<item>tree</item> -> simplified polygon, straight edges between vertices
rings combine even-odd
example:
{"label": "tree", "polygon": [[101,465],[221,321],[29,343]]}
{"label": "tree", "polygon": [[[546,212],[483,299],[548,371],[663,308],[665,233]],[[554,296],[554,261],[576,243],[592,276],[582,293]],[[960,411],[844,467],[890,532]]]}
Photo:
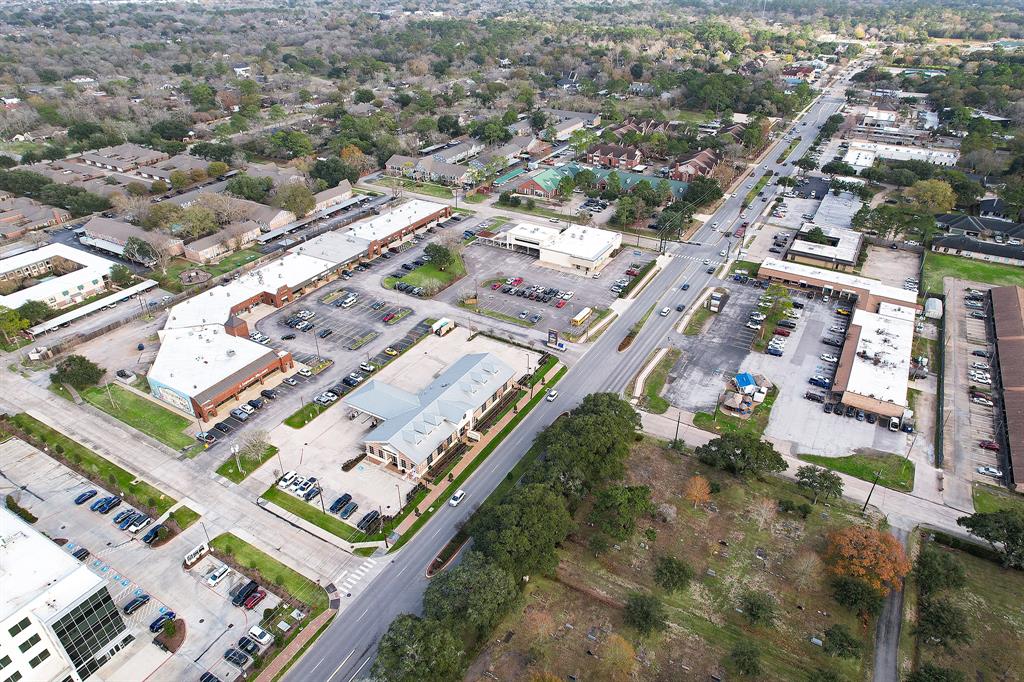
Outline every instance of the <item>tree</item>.
{"label": "tree", "polygon": [[957,197],[949,183],[942,180],[931,179],[918,181],[905,191],[905,196],[909,199],[921,210],[932,215],[946,213],[950,211],[955,206]]}
{"label": "tree", "polygon": [[965,528],[975,535],[989,542],[992,548],[1000,553],[1004,567],[1024,568],[1024,512],[1020,509],[1008,509],[991,512],[982,512],[958,518],[957,524]]}
{"label": "tree", "polygon": [[802,240],[817,244],[829,244],[830,240],[829,238],[820,227],[813,227],[800,237]]}
{"label": "tree", "polygon": [[795,165],[802,170],[807,171],[814,170],[817,166],[816,162],[812,159],[808,157],[803,157],[795,162],[794,165]]}
{"label": "tree", "polygon": [[741,675],[750,676],[756,676],[761,674],[760,649],[755,644],[745,637],[741,637],[732,648],[729,655],[729,661],[732,665]]}
{"label": "tree", "polygon": [[685,589],[693,577],[694,571],[687,563],[672,556],[662,555],[657,558],[655,566],[654,577],[656,583],[670,593]]}
{"label": "tree", "polygon": [[775,618],[775,602],[768,593],[759,591],[747,591],[742,596],[740,600],[740,608],[751,625],[772,625]]}
{"label": "tree", "polygon": [[203,236],[211,234],[217,231],[219,226],[214,213],[209,209],[200,205],[193,205],[184,209],[181,220],[182,230],[185,235],[193,239],[197,239]]}
{"label": "tree", "polygon": [[142,264],[149,264],[157,261],[157,255],[155,250],[148,242],[137,237],[132,236],[127,239],[123,249],[124,257],[135,262]]}
{"label": "tree", "polygon": [[624,621],[643,635],[662,630],[666,628],[666,610],[660,599],[654,595],[639,593],[631,593],[627,598],[624,614]]}
{"label": "tree", "polygon": [[808,488],[814,493],[813,504],[817,502],[819,495],[824,495],[826,499],[830,497],[840,497],[844,487],[841,477],[836,473],[824,468],[811,465],[805,465],[798,468],[796,472],[796,478],[799,484]]}
{"label": "tree", "polygon": [[11,344],[13,338],[20,332],[30,326],[29,322],[20,316],[17,311],[6,307],[0,306],[0,333],[2,333],[7,343]]}
{"label": "tree", "polygon": [[461,676],[463,650],[460,642],[450,630],[436,621],[423,619],[410,614],[403,614],[395,619],[381,638],[378,646],[377,657],[372,668],[372,674],[383,682],[446,682]]}
{"label": "tree", "polygon": [[440,270],[443,271],[450,267],[454,261],[455,257],[451,250],[443,245],[431,242],[424,248],[424,254],[430,258],[432,264]]}
{"label": "tree", "polygon": [[252,431],[248,431],[239,446],[238,454],[241,459],[250,462],[257,463],[262,461],[268,450],[271,446],[267,431],[260,429],[256,429]]}
{"label": "tree", "polygon": [[184,172],[180,170],[175,170],[170,173],[169,180],[172,188],[176,190],[183,189],[189,185],[190,181],[189,176]]}
{"label": "tree", "polygon": [[235,196],[245,199],[262,203],[269,193],[273,186],[273,182],[271,178],[267,177],[255,177],[242,173],[229,180],[225,188],[227,192]]}
{"label": "tree", "polygon": [[220,161],[213,161],[207,165],[206,172],[209,177],[217,177],[222,175],[227,172],[230,168],[228,164]]}
{"label": "tree", "polygon": [[558,194],[564,199],[569,199],[576,187],[575,183],[572,177],[565,175],[559,181],[557,188]]}
{"label": "tree", "polygon": [[870,586],[884,595],[893,587],[899,584],[910,569],[910,565],[898,540],[890,534],[864,526],[851,526],[828,533],[825,560],[834,574],[863,580]]}
{"label": "tree", "polygon": [[190,149],[190,153],[208,161],[218,161],[226,164],[230,164],[238,150],[232,145],[225,143],[197,142]]}
{"label": "tree", "polygon": [[597,135],[591,130],[585,128],[581,128],[572,132],[568,140],[569,147],[573,150],[574,158],[577,158],[588,150],[597,140]]}
{"label": "tree", "polygon": [[116,264],[111,267],[109,280],[120,287],[124,287],[130,285],[134,280],[134,275],[128,267],[122,264]]}
{"label": "tree", "polygon": [[68,384],[78,390],[82,390],[99,382],[105,372],[105,370],[83,356],[79,355],[70,355],[59,362],[54,371],[50,376],[52,382],[59,385]]}
{"label": "tree", "polygon": [[699,505],[706,504],[711,499],[710,487],[706,478],[699,475],[693,475],[687,482],[684,488],[684,498],[693,503],[694,509]]}
{"label": "tree", "polygon": [[531,484],[518,489],[493,506],[484,507],[471,519],[468,532],[473,536],[475,548],[499,566],[518,576],[553,570],[557,563],[556,547],[567,535],[573,522],[562,498],[546,485]]}
{"label": "tree", "polygon": [[756,435],[745,433],[726,433],[696,449],[695,453],[701,462],[726,471],[740,477],[783,471],[786,469],[786,463],[771,443],[760,440]]}
{"label": "tree", "polygon": [[876,615],[881,609],[883,599],[881,594],[864,580],[841,576],[832,580],[833,596],[838,603],[853,611],[865,616]]}
{"label": "tree", "polygon": [[939,666],[929,662],[922,664],[917,670],[912,672],[905,678],[905,682],[966,682],[966,677],[963,672],[956,670]]}
{"label": "tree", "polygon": [[789,566],[793,579],[794,583],[799,589],[804,590],[808,589],[816,582],[821,570],[821,561],[817,555],[811,551],[804,551],[796,556],[792,561]]}
{"label": "tree", "polygon": [[686,190],[681,198],[682,201],[690,203],[695,209],[712,203],[721,199],[724,195],[718,180],[710,177],[700,176],[689,183]]}
{"label": "tree", "polygon": [[514,605],[520,594],[516,580],[510,572],[490,562],[479,552],[469,552],[458,565],[432,577],[423,598],[424,612],[426,617],[446,624],[456,629],[466,627],[472,630],[478,638],[485,636]]}
{"label": "tree", "polygon": [[838,160],[834,160],[824,164],[821,168],[822,172],[831,175],[856,176],[857,172],[856,169],[852,166],[844,161]]}
{"label": "tree", "polygon": [[918,588],[922,595],[927,596],[946,590],[962,588],[966,583],[966,573],[963,565],[953,554],[937,549],[933,544],[928,544],[922,550],[915,561],[914,574],[917,580]]}
{"label": "tree", "polygon": [[274,204],[284,210],[289,211],[297,217],[303,217],[313,209],[316,203],[315,197],[305,183],[297,182],[288,182],[276,190],[274,197]]}
{"label": "tree", "polygon": [[27,320],[31,326],[52,317],[55,311],[45,301],[37,300],[28,300],[16,309],[19,316]]}
{"label": "tree", "polygon": [[316,161],[310,171],[310,176],[315,179],[321,179],[330,187],[335,187],[343,180],[347,180],[351,183],[357,182],[359,178],[359,173],[358,169],[345,163],[341,158],[335,157],[329,157],[329,158]]}
{"label": "tree", "polygon": [[774,499],[767,497],[759,497],[751,506],[749,511],[751,516],[757,523],[758,530],[763,530],[773,522],[778,512],[778,504]]}
{"label": "tree", "polygon": [[972,640],[971,632],[967,629],[968,615],[959,605],[944,597],[929,597],[921,601],[918,613],[918,620],[915,631],[920,641],[929,646],[940,646],[949,654],[955,653],[955,645],[968,645]]}
{"label": "tree", "polygon": [[373,102],[375,98],[375,96],[371,90],[366,88],[360,88],[355,91],[353,97],[354,102],[357,104]]}
{"label": "tree", "polygon": [[636,519],[646,513],[650,513],[653,508],[650,498],[650,489],[646,486],[611,486],[600,491],[594,503],[590,518],[591,522],[602,532],[620,541],[628,539],[635,530]]}
{"label": "tree", "polygon": [[311,139],[308,134],[301,131],[289,130],[280,130],[271,134],[266,141],[267,145],[273,150],[286,157],[296,157],[307,156],[312,154],[314,147]]}
{"label": "tree", "polygon": [[162,194],[168,191],[169,187],[165,181],[161,179],[156,179],[151,183],[150,188],[150,192],[154,194]]}
{"label": "tree", "polygon": [[849,658],[857,658],[860,653],[860,642],[853,635],[843,623],[836,623],[825,630],[824,635],[823,648],[825,652],[834,657]]}

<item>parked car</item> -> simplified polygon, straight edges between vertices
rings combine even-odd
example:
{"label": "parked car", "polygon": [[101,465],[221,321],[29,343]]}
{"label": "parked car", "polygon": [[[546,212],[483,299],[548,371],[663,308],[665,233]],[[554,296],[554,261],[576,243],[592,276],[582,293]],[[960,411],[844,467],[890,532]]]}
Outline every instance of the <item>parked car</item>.
{"label": "parked car", "polygon": [[232,600],[232,604],[237,607],[242,607],[245,602],[259,587],[258,582],[251,580],[239,589]]}
{"label": "parked car", "polygon": [[74,500],[74,504],[79,505],[83,504],[92,498],[97,494],[97,490],[93,489],[84,492],[78,495]]}
{"label": "parked car", "polygon": [[997,478],[1001,478],[1003,474],[1001,470],[994,467],[988,466],[982,466],[977,468],[977,472],[980,474]]}
{"label": "parked car", "polygon": [[248,636],[258,643],[263,646],[267,646],[272,643],[274,638],[273,635],[258,625],[253,625],[248,632]]}
{"label": "parked car", "polygon": [[999,445],[995,442],[991,440],[982,440],[979,444],[980,447],[987,450],[995,451],[999,451],[1000,449]]}
{"label": "parked car", "polygon": [[330,508],[330,513],[337,513],[346,505],[351,501],[352,496],[350,494],[346,493],[339,497],[331,504]]}
{"label": "parked car", "polygon": [[355,513],[358,508],[358,504],[355,502],[349,502],[339,513],[340,518],[347,519]]}
{"label": "parked car", "polygon": [[163,526],[162,524],[157,524],[146,533],[142,540],[145,545],[150,545],[159,537],[159,533]]}
{"label": "parked car", "polygon": [[248,654],[254,656],[258,654],[260,650],[258,644],[253,640],[246,636],[242,636],[238,641],[239,648]]}
{"label": "parked car", "polygon": [[249,663],[249,657],[243,652],[233,648],[229,648],[224,655],[224,659],[235,666],[243,667]]}
{"label": "parked car", "polygon": [[130,615],[142,607],[150,601],[150,596],[146,594],[141,594],[130,601],[122,608],[124,615]]}
{"label": "parked car", "polygon": [[157,633],[162,629],[166,623],[173,620],[176,616],[175,612],[171,611],[166,611],[158,616],[150,625],[149,628],[152,633]]}

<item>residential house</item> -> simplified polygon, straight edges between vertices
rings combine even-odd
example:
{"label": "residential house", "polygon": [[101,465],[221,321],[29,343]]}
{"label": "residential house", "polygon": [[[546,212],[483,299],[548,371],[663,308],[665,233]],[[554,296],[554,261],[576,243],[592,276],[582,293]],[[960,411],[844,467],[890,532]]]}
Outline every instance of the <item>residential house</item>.
{"label": "residential house", "polygon": [[149,149],[133,143],[125,143],[120,145],[103,148],[93,151],[83,153],[79,158],[83,163],[108,170],[126,173],[142,166],[150,166],[168,159],[168,155],[160,151]]}
{"label": "residential house", "polygon": [[183,240],[169,236],[161,232],[145,230],[129,223],[100,216],[96,216],[89,220],[82,229],[79,240],[84,245],[111,253],[121,257],[125,256],[124,249],[129,239],[135,238],[147,243],[156,251],[167,256],[183,255]]}
{"label": "residential house", "polygon": [[559,121],[574,119],[582,120],[584,127],[593,128],[599,126],[602,119],[600,113],[581,112],[549,108],[545,108],[541,110],[547,115],[550,120]]}
{"label": "residential house", "polygon": [[684,182],[691,182],[698,177],[709,177],[723,161],[722,155],[717,151],[709,148],[692,153],[678,159],[669,164],[669,171],[668,176],[672,179]]}
{"label": "residential house", "polygon": [[[563,177],[574,177],[583,167],[577,164],[568,164],[561,166],[543,169],[517,180],[513,191],[522,195],[552,198],[556,197],[558,184]],[[597,168],[590,169],[597,177],[598,187],[602,189],[606,187],[609,175],[614,172],[617,176],[621,190],[627,193],[633,190],[640,182],[645,181],[655,187],[661,182],[666,182],[675,198],[683,197],[688,186],[685,182],[651,176],[624,170]]]}
{"label": "residential house", "polygon": [[239,78],[248,78],[252,75],[251,71],[252,67],[250,65],[243,63],[232,64],[232,68],[236,77]]}
{"label": "residential house", "polygon": [[537,140],[531,135],[513,137],[510,142],[492,149],[485,149],[477,158],[470,162],[470,166],[483,169],[493,165],[493,170],[501,170],[517,162],[525,156],[529,156],[531,148],[537,148],[533,145]]}
{"label": "residential house", "polygon": [[385,173],[394,176],[402,176],[419,181],[433,182],[443,184],[457,186],[470,184],[473,180],[473,173],[469,166],[449,163],[437,160],[431,156],[418,158],[395,154],[385,164]]}
{"label": "residential house", "polygon": [[187,176],[194,171],[201,171],[205,173],[206,169],[209,164],[206,160],[187,154],[178,154],[154,165],[141,167],[136,170],[136,174],[149,180],[161,180],[169,184],[171,174],[177,171],[183,172]]}
{"label": "residential house", "polygon": [[486,145],[485,143],[477,139],[465,136],[451,141],[448,145],[430,154],[434,160],[443,162],[449,164],[460,164],[475,156],[485,149]]}
{"label": "residential house", "polygon": [[25,197],[4,196],[0,201],[0,240],[11,240],[18,239],[31,231],[66,222],[72,218],[71,214],[65,210],[46,205]]}
{"label": "residential house", "polygon": [[240,198],[228,195],[222,195],[245,215],[247,219],[258,223],[265,232],[281,227],[296,220],[295,213],[279,208]]}
{"label": "residential house", "polygon": [[218,260],[221,256],[244,248],[255,241],[261,233],[261,226],[253,220],[230,224],[212,235],[194,241],[184,246],[184,257],[193,262],[204,264]]}
{"label": "residential house", "polygon": [[295,168],[287,166],[281,166],[271,163],[252,163],[247,166],[245,171],[247,175],[254,177],[261,178],[266,177],[272,180],[274,187],[280,187],[288,183],[295,182],[305,182],[306,178],[304,174],[299,170]]}
{"label": "residential house", "polygon": [[587,149],[587,163],[604,167],[631,170],[642,163],[642,155],[638,148],[612,144],[597,144]]}
{"label": "residential house", "polygon": [[1024,238],[1024,224],[1017,223],[1007,220],[991,217],[979,217],[962,214],[943,214],[935,217],[938,227],[950,235],[959,236],[967,236],[975,238],[990,237],[997,240],[1018,239]]}
{"label": "residential house", "polygon": [[732,142],[742,144],[743,140],[743,134],[746,128],[746,125],[742,123],[733,123],[723,128],[718,132],[718,136],[722,136],[724,135],[730,137]]}
{"label": "residential house", "polygon": [[990,198],[979,201],[979,212],[981,217],[1012,221],[1017,219],[1020,215],[1014,215],[1011,207],[1004,201],[1000,198]]}
{"label": "residential house", "polygon": [[634,134],[642,136],[647,136],[656,133],[662,133],[668,136],[673,136],[682,125],[681,121],[663,121],[650,118],[628,117],[621,122],[607,128],[620,139],[629,134]]}
{"label": "residential house", "polygon": [[314,197],[315,201],[314,211],[320,211],[335,205],[352,196],[352,188],[349,181],[346,179],[340,182],[336,187],[330,188],[317,193]]}
{"label": "residential house", "polygon": [[632,82],[629,87],[630,94],[645,97],[652,97],[655,93],[655,89],[652,84],[643,82]]}
{"label": "residential house", "polygon": [[992,263],[1020,266],[1024,266],[1024,246],[983,241],[962,234],[942,236],[932,240],[931,247],[933,252],[960,256]]}

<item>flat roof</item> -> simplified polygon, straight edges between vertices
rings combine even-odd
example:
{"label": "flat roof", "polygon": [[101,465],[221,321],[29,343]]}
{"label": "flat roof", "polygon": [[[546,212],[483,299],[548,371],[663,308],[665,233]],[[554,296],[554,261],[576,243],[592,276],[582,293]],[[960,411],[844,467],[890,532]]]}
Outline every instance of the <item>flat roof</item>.
{"label": "flat roof", "polygon": [[224,379],[254,364],[270,364],[277,356],[274,350],[245,338],[236,337],[228,334],[221,325],[175,329],[165,329],[159,332],[161,345],[155,361],[147,376],[151,380],[174,389],[183,394],[195,398],[208,389],[221,383]]}
{"label": "flat roof", "polygon": [[0,296],[0,305],[9,308],[16,308],[29,300],[47,301],[51,297],[65,297],[64,291],[74,291],[83,282],[98,284],[109,274],[114,262],[96,255],[62,244],[54,243],[0,260],[0,272],[7,273],[55,257],[60,257],[83,266],[76,271],[63,275],[47,277],[34,286],[9,294]]}
{"label": "flat roof", "polygon": [[860,198],[851,192],[841,191],[838,195],[831,191],[826,192],[814,214],[813,222],[818,225],[826,225],[838,228],[851,228],[852,220],[864,203]]}
{"label": "flat roof", "polygon": [[508,229],[504,234],[513,239],[537,244],[539,249],[553,251],[588,261],[596,261],[621,244],[621,235],[617,232],[581,225],[573,225],[563,228],[527,222],[520,222]]}
{"label": "flat roof", "polygon": [[146,280],[140,283],[119,291],[113,292],[106,296],[81,306],[73,310],[36,325],[27,330],[33,336],[58,328],[62,324],[73,321],[97,311],[108,305],[111,299],[115,299],[119,301],[127,296],[132,296],[156,287],[158,282],[151,280]]}
{"label": "flat roof", "polygon": [[165,329],[203,326],[212,324],[223,325],[230,315],[232,307],[264,292],[275,292],[282,286],[294,288],[334,267],[336,263],[297,253],[288,253],[282,257],[242,275],[228,284],[212,288],[171,307]]}
{"label": "flat roof", "polygon": [[899,160],[921,160],[942,164],[951,164],[956,162],[960,155],[958,150],[940,148],[890,144],[857,140],[852,141],[849,148],[850,152],[855,150],[873,153],[884,158]]}
{"label": "flat roof", "polygon": [[7,509],[3,507],[0,511],[0,582],[4,587],[0,592],[0,622],[29,608],[39,619],[47,621],[61,612],[84,594],[90,591],[104,581],[57,545]]}
{"label": "flat roof", "polygon": [[351,231],[341,232],[333,231],[325,233],[289,249],[290,253],[307,255],[337,264],[351,261],[367,252],[369,245],[369,240],[353,235]]}
{"label": "flat roof", "polygon": [[852,365],[846,387],[846,391],[885,402],[906,407],[911,354],[914,330],[915,309],[882,302],[878,314],[855,308],[852,324],[861,328],[855,351],[851,359]]}
{"label": "flat roof", "polygon": [[[843,228],[815,222],[806,222],[802,226],[790,246],[787,253],[817,258],[828,261],[846,264],[856,264],[863,237],[859,232]],[[830,243],[821,244],[800,238],[816,227],[828,237],[838,241],[834,244]]]}
{"label": "flat roof", "polygon": [[878,280],[847,273],[839,272],[772,258],[767,258],[761,264],[761,268],[768,268],[785,273],[795,279],[810,278],[831,281],[835,286],[863,289],[876,296],[894,299],[908,304],[913,308],[916,304],[916,292],[884,284]]}
{"label": "flat roof", "polygon": [[443,204],[417,199],[413,199],[386,212],[363,221],[358,221],[351,226],[350,232],[352,236],[370,241],[378,241],[391,235],[446,208]]}

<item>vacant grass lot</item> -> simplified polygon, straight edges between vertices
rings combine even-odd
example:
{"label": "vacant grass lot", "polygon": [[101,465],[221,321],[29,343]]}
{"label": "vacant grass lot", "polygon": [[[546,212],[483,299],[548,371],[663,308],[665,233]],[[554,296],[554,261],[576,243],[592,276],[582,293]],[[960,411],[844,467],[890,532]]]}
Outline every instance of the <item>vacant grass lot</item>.
{"label": "vacant grass lot", "polygon": [[857,454],[844,457],[832,457],[812,455],[801,455],[799,459],[867,481],[874,481],[877,472],[881,472],[877,485],[896,490],[907,492],[913,491],[915,470],[915,464],[906,458],[891,454]]}
{"label": "vacant grass lot", "polygon": [[706,324],[714,313],[707,307],[702,306],[692,313],[684,329],[684,335],[691,336],[696,336],[701,334]]}
{"label": "vacant grass lot", "polygon": [[211,548],[217,552],[221,553],[252,573],[255,579],[285,591],[295,600],[309,606],[314,616],[326,608],[328,604],[327,595],[322,587],[268,555],[230,533],[226,533],[216,537],[210,543]]}
{"label": "vacant grass lot", "polygon": [[148,507],[163,515],[176,501],[144,481],[75,441],[24,413],[19,413],[10,418],[15,425],[51,448],[51,453],[84,471],[95,483],[117,493],[121,493],[127,501],[135,506]]}
{"label": "vacant grass lot", "polygon": [[668,374],[681,355],[681,350],[672,348],[663,357],[649,375],[644,386],[645,404],[648,411],[658,414],[666,413],[670,403],[661,396]]}
{"label": "vacant grass lot", "polygon": [[239,483],[270,459],[278,452],[278,448],[272,445],[267,447],[260,457],[256,460],[239,457],[238,460],[240,467],[236,466],[236,461],[233,456],[224,461],[216,471],[220,475],[225,477],[235,483]]}
{"label": "vacant grass lot", "polygon": [[453,199],[452,187],[430,183],[417,182],[412,180],[389,177],[374,181],[374,184],[391,189],[396,183],[400,186],[412,192],[431,196],[443,199]]}
{"label": "vacant grass lot", "polygon": [[115,383],[102,387],[91,387],[79,393],[81,397],[95,407],[111,415],[135,429],[150,436],[174,449],[179,450],[194,443],[193,437],[183,432],[190,424],[189,420],[127,390]]}
{"label": "vacant grass lot", "polygon": [[751,416],[745,419],[726,414],[716,407],[715,414],[699,412],[694,415],[693,424],[699,428],[716,433],[748,433],[760,438],[763,434],[769,420],[772,407],[778,394],[778,389],[774,386],[768,393],[763,403],[755,407]]}
{"label": "vacant grass lot", "polygon": [[1024,511],[1024,496],[996,487],[975,482],[973,489],[973,504],[976,512],[990,512],[1016,509]]}
{"label": "vacant grass lot", "polygon": [[992,264],[952,255],[925,252],[923,284],[924,291],[943,292],[943,277],[947,276],[969,281],[1004,286],[1024,284],[1024,275],[1019,267],[1010,265]]}
{"label": "vacant grass lot", "polygon": [[215,277],[232,271],[243,265],[258,259],[261,255],[258,251],[251,249],[242,249],[228,256],[216,263],[204,265],[199,265],[183,259],[175,259],[169,265],[165,274],[154,277],[160,281],[162,287],[171,291],[180,292],[184,289],[179,278],[180,273],[186,270],[197,269],[203,270]]}
{"label": "vacant grass lot", "polygon": [[[495,628],[496,637],[471,666],[467,679],[477,679],[486,668],[499,680],[529,680],[532,674],[547,672],[555,679],[673,681],[679,680],[744,679],[800,682],[819,669],[831,670],[843,682],[870,680],[873,624],[861,625],[855,615],[833,601],[826,571],[812,572],[798,583],[795,568],[806,556],[819,557],[826,532],[859,522],[856,508],[841,501],[831,504],[826,513],[821,504],[806,518],[781,512],[761,526],[749,512],[763,500],[785,499],[796,503],[809,502],[795,483],[772,477],[744,482],[705,467],[649,439],[634,445],[627,467],[627,485],[649,485],[655,508],[672,510],[668,522],[646,516],[640,518],[637,531],[631,538],[596,556],[589,548],[590,527],[585,523],[563,545],[556,577],[531,575],[523,606]],[[653,593],[661,597],[667,612],[668,629],[644,637],[624,623],[622,606],[631,592]],[[860,657],[852,659],[831,658],[808,640],[836,623],[843,623],[861,644]],[[669,594],[655,584],[652,573],[658,556],[675,556],[691,566],[695,575],[688,588]],[[737,609],[741,595],[750,589],[769,593],[775,605],[774,624],[751,626]],[[608,674],[604,645],[611,635],[624,636],[640,655],[632,675],[617,663],[615,675]],[[728,661],[728,653],[737,641],[746,639],[759,648],[762,673],[749,677],[739,676]],[[712,498],[713,506],[694,506],[679,494],[682,484],[697,472],[722,488]],[[590,504],[583,504],[576,519],[586,519]]]}
{"label": "vacant grass lot", "polygon": [[944,653],[940,647],[924,645],[918,641],[921,664],[927,662],[961,671],[968,680],[1020,680],[1020,671],[1024,669],[1024,601],[1020,598],[1024,593],[1024,571],[1001,568],[999,564],[963,551],[939,546],[940,550],[956,557],[965,566],[967,581],[964,590],[948,592],[950,600],[961,607],[967,616],[967,628],[973,639],[969,645],[957,646],[952,654]]}
{"label": "vacant grass lot", "polygon": [[437,266],[430,262],[407,273],[400,278],[386,277],[383,282],[384,286],[393,288],[399,281],[415,287],[421,287],[430,294],[438,292],[466,274],[466,270],[461,255],[456,254],[451,264],[444,270],[440,270]]}

